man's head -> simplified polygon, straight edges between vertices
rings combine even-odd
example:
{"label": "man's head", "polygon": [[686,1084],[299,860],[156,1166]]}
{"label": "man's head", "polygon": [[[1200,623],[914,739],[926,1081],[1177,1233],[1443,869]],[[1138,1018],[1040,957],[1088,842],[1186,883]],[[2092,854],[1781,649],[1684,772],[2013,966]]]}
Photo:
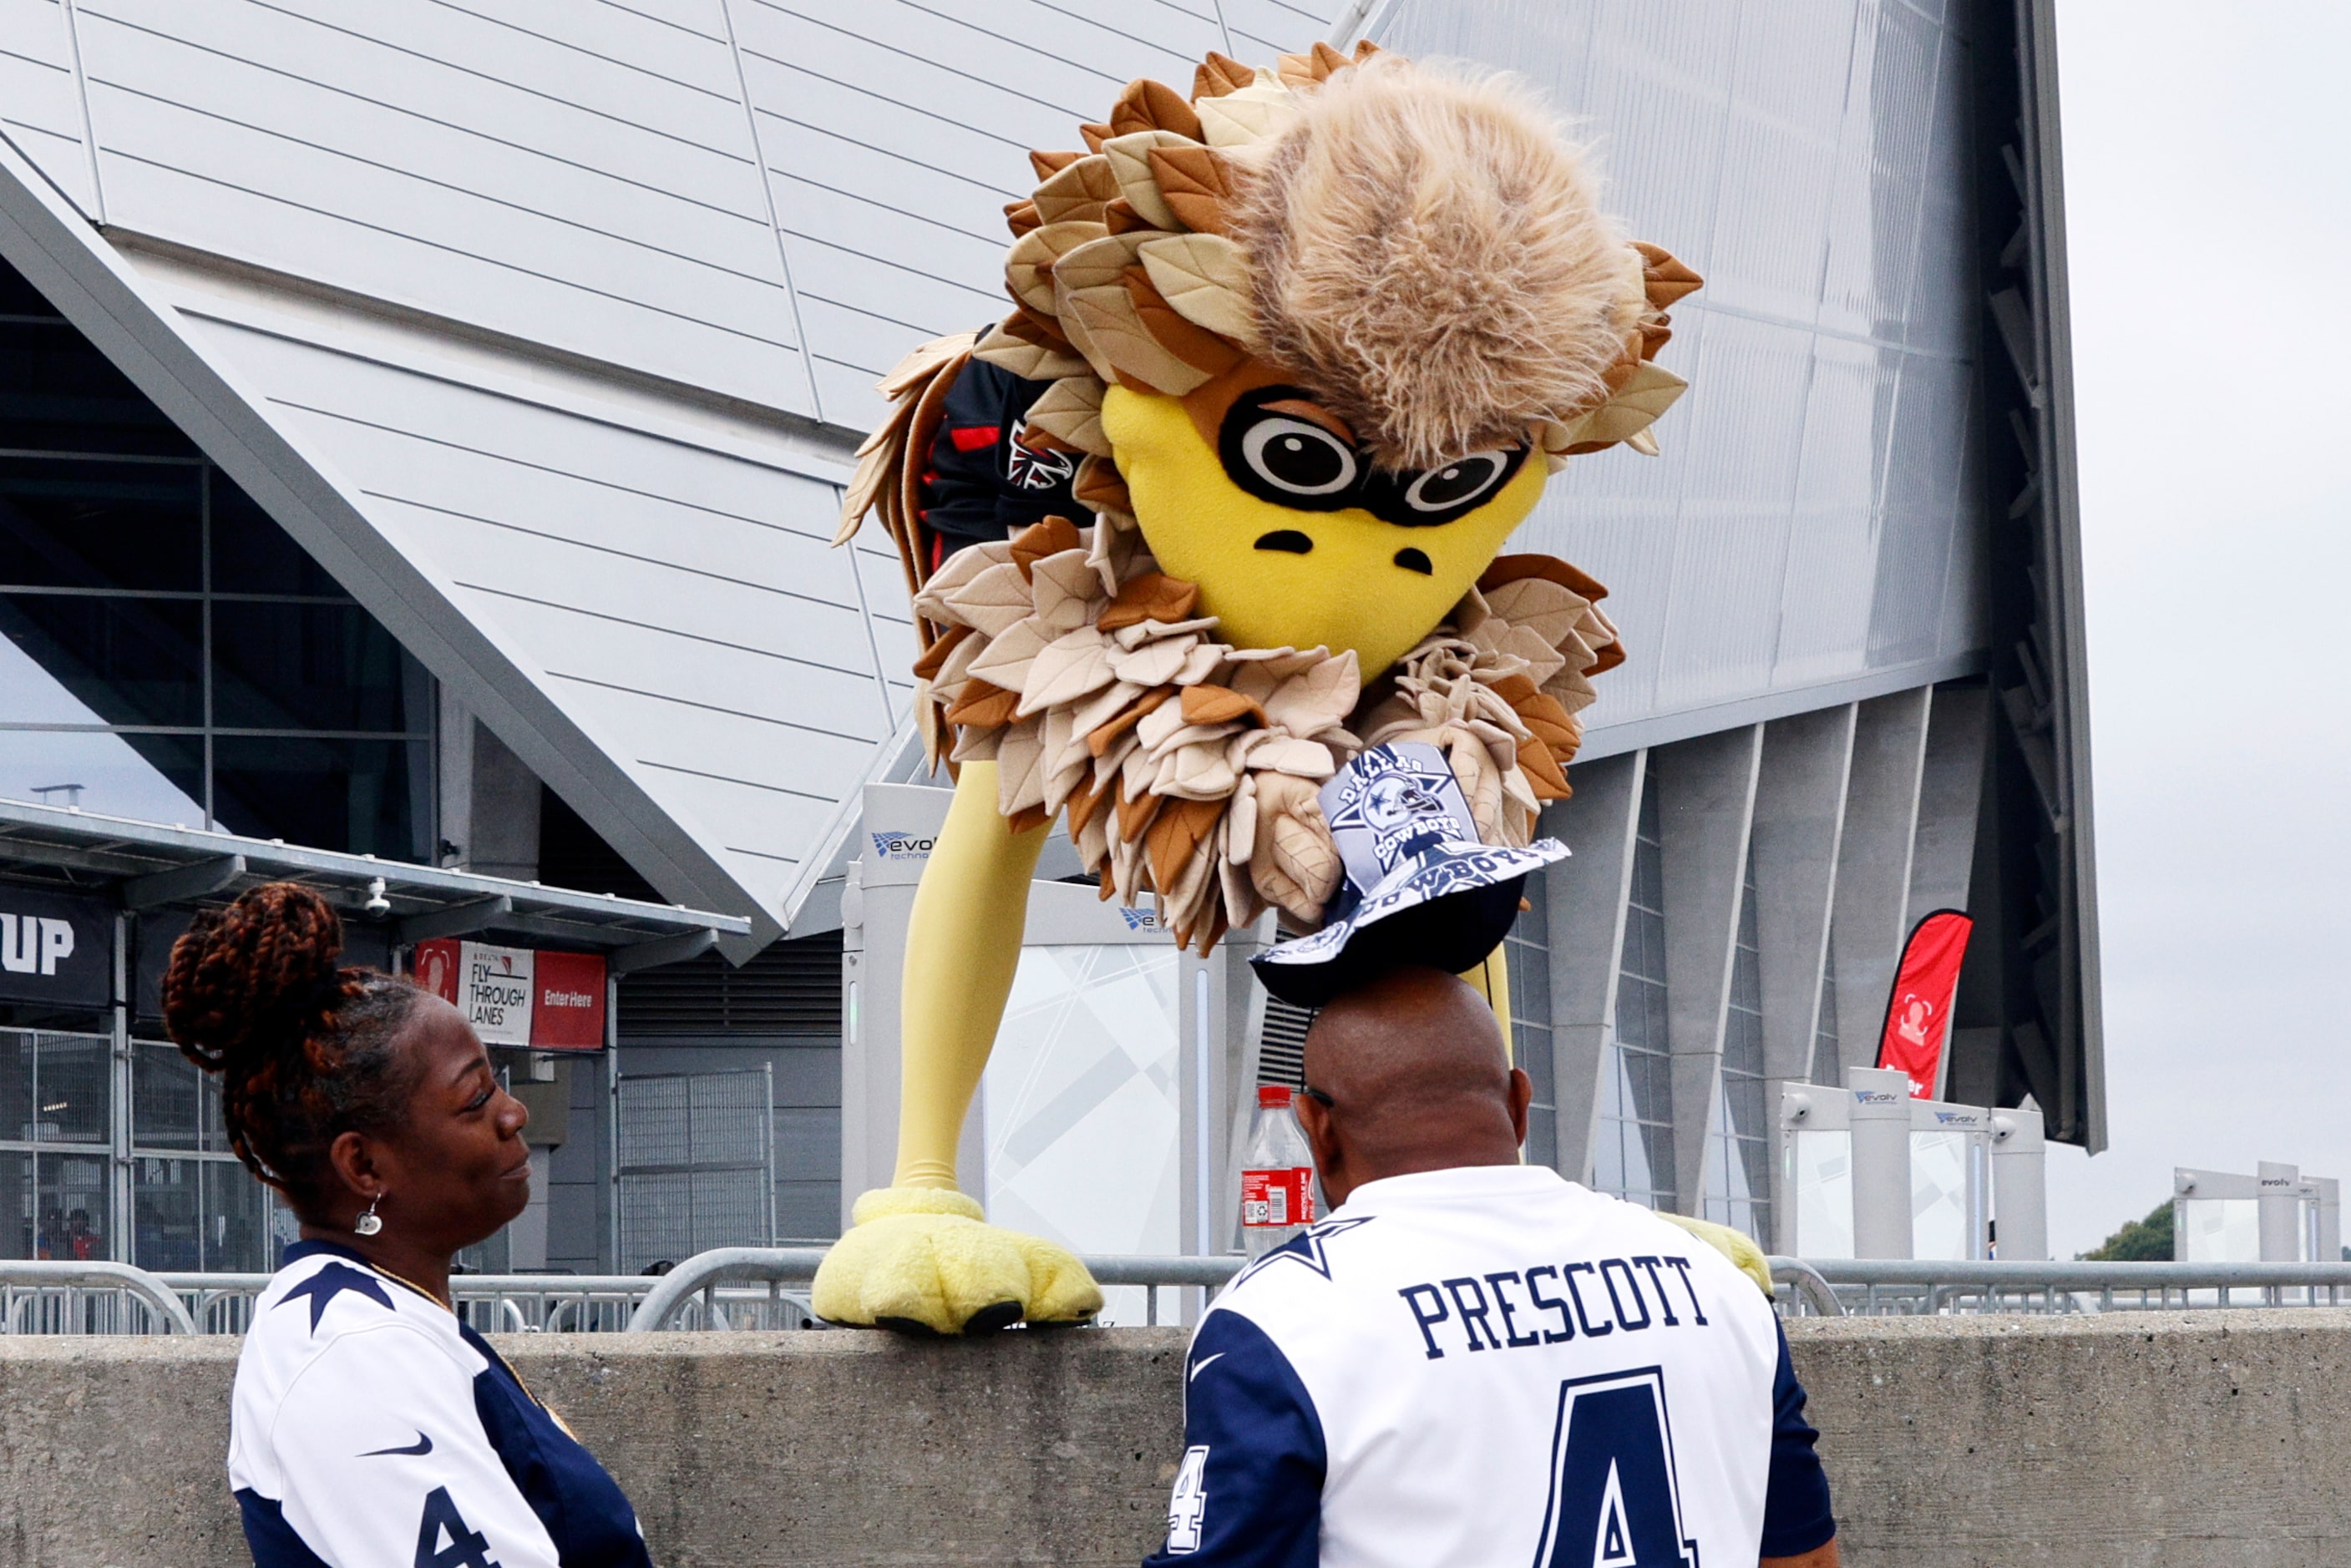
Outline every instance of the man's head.
{"label": "man's head", "polygon": [[1495,1018],[1484,999],[1460,980],[1433,969],[1399,970],[1332,1002],[1319,1013],[1305,1041],[1305,1093],[1298,1110],[1331,1204],[1341,1204],[1356,1186],[1383,1178],[1455,1167],[1517,1164],[1531,1090],[1527,1075],[1510,1065]]}

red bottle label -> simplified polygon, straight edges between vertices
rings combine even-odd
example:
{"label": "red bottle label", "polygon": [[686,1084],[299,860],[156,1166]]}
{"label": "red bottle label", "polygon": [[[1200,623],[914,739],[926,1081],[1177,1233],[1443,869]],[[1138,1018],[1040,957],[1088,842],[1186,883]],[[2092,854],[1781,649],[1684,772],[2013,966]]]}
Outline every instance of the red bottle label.
{"label": "red bottle label", "polygon": [[1313,1172],[1311,1166],[1266,1170],[1245,1170],[1242,1174],[1242,1222],[1245,1227],[1283,1228],[1314,1223]]}

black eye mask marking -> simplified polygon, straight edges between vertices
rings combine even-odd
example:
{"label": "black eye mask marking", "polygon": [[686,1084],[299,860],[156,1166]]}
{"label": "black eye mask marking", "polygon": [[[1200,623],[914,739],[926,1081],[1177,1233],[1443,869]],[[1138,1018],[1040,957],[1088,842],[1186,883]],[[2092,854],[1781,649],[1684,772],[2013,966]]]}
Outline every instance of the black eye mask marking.
{"label": "black eye mask marking", "polygon": [[[1510,482],[1528,455],[1525,444],[1468,453],[1438,468],[1387,473],[1376,469],[1368,452],[1307,418],[1267,407],[1273,403],[1311,400],[1311,394],[1296,387],[1274,386],[1246,392],[1227,413],[1219,430],[1218,454],[1228,478],[1247,493],[1289,509],[1321,513],[1357,507],[1401,527],[1437,526],[1456,520],[1487,503]],[[1259,548],[1289,548],[1259,540]]]}
{"label": "black eye mask marking", "polygon": [[1255,542],[1254,548],[1259,550],[1304,555],[1311,552],[1314,546],[1312,539],[1302,532],[1292,530],[1281,530],[1264,535]]}

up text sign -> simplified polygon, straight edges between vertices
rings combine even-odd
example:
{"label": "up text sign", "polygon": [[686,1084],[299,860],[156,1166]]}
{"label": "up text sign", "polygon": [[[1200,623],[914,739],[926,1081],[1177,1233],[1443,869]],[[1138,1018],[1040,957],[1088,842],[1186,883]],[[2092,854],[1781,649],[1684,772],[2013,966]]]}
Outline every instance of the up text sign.
{"label": "up text sign", "polygon": [[111,1003],[112,910],[103,902],[0,884],[0,1000],[80,1008],[104,1008]]}

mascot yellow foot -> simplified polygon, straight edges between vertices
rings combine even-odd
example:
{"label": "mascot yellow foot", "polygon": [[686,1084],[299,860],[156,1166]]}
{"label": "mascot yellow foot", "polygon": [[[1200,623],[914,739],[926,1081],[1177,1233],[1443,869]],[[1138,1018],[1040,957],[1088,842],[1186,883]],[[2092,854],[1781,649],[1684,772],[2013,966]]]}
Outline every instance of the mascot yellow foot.
{"label": "mascot yellow foot", "polygon": [[864,1193],[853,1206],[854,1225],[830,1251],[814,1282],[812,1306],[819,1318],[836,1324],[947,1334],[989,1332],[1019,1324],[1082,1323],[1101,1311],[1103,1297],[1077,1257],[1050,1241],[986,1224],[980,1204],[958,1191],[894,1186]]}

